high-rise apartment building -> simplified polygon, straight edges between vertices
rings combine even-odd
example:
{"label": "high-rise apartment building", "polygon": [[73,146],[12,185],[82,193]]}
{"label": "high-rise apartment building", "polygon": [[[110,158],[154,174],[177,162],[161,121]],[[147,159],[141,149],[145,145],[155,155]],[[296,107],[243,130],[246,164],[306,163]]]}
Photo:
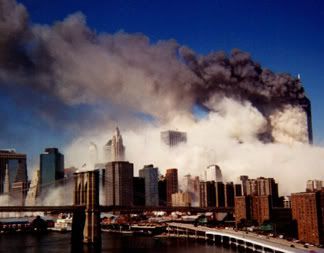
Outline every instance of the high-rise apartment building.
{"label": "high-rise apartment building", "polygon": [[117,127],[113,136],[105,145],[103,149],[105,162],[118,161],[125,161],[125,147],[123,144],[123,140],[118,127]]}
{"label": "high-rise apartment building", "polygon": [[60,180],[64,178],[64,155],[59,152],[57,148],[46,148],[44,153],[40,155],[40,179],[42,188],[40,189],[47,189],[55,184],[59,183],[58,179],[59,180]]}
{"label": "high-rise apartment building", "polygon": [[184,132],[169,130],[167,131],[165,131],[161,132],[161,141],[165,144],[170,147],[174,147],[182,143],[186,143],[187,141],[187,134]]}
{"label": "high-rise apartment building", "polygon": [[113,161],[115,162],[110,162],[106,164],[105,177],[106,178],[105,182],[106,196],[106,205],[125,206],[129,206],[133,205],[133,164],[125,161]]}
{"label": "high-rise apartment building", "polygon": [[168,206],[172,206],[172,194],[178,192],[178,170],[174,168],[170,169],[167,169],[165,178],[166,178],[167,197],[167,204]]}
{"label": "high-rise apartment building", "polygon": [[4,191],[6,172],[7,170],[8,176],[8,183],[7,187],[10,191],[11,190],[14,183],[21,182],[24,184],[27,184],[28,178],[27,179],[27,174],[26,155],[24,154],[16,153],[15,150],[0,150],[0,194],[4,192]]}
{"label": "high-rise apartment building", "polygon": [[145,205],[148,206],[158,206],[159,204],[158,182],[158,168],[156,168],[152,165],[145,165],[143,169],[139,170],[139,176],[143,178],[144,178],[145,184]]}
{"label": "high-rise apartment building", "polygon": [[292,214],[293,218],[297,223],[298,239],[302,241],[317,245],[324,244],[324,191],[318,191],[314,192],[295,193],[291,195],[291,200]]}

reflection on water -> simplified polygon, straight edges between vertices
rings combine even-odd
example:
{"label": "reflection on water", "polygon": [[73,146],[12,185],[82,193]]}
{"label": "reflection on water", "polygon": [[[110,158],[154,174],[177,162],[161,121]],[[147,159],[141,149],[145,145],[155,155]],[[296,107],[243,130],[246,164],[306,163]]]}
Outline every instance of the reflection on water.
{"label": "reflection on water", "polygon": [[75,245],[72,247],[70,243],[70,233],[61,233],[50,232],[42,234],[0,234],[0,252],[35,253],[49,252],[50,253],[67,253],[74,252],[95,253],[99,252],[116,253],[189,253],[229,253],[240,252],[234,249],[224,248],[218,246],[205,244],[201,242],[189,241],[185,239],[157,239],[150,237],[143,237],[123,236],[116,234],[102,233],[102,244],[101,248],[96,248],[79,245]]}

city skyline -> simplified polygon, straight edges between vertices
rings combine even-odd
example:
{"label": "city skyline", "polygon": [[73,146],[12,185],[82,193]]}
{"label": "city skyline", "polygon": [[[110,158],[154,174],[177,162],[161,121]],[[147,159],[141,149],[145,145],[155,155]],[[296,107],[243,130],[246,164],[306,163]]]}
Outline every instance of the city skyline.
{"label": "city skyline", "polygon": [[[66,155],[66,166],[79,168],[84,164],[91,164],[86,157],[89,157],[89,142],[102,147],[113,125],[120,125],[127,150],[127,160],[133,162],[136,171],[144,165],[152,163],[163,170],[169,167],[179,168],[179,173],[199,175],[199,170],[215,163],[224,168],[223,173],[226,178],[237,178],[241,173],[254,176],[278,177],[281,180],[298,169],[298,178],[291,178],[284,191],[295,191],[309,171],[311,177],[321,178],[323,148],[320,147],[317,90],[314,97],[311,93],[317,86],[308,86],[318,80],[308,79],[301,70],[310,68],[309,65],[294,66],[291,70],[291,64],[297,61],[290,57],[278,57],[268,61],[275,54],[261,54],[272,50],[275,52],[284,50],[265,42],[263,37],[249,34],[243,38],[226,35],[227,28],[233,28],[233,33],[244,28],[234,28],[233,21],[216,28],[236,45],[219,46],[212,29],[205,30],[206,48],[198,47],[192,36],[188,37],[188,43],[178,38],[182,33],[181,27],[171,29],[173,35],[168,38],[152,35],[152,27],[147,31],[144,29],[146,22],[139,20],[136,32],[130,28],[132,17],[124,17],[120,25],[127,28],[123,31],[107,26],[105,31],[101,25],[107,21],[105,18],[95,23],[91,12],[98,12],[98,6],[106,4],[98,2],[98,5],[65,5],[63,9],[57,7],[62,3],[54,4],[51,16],[43,17],[40,10],[50,7],[34,2],[4,0],[4,15],[7,15],[3,22],[6,43],[2,43],[3,60],[1,66],[6,75],[1,78],[4,93],[0,112],[5,120],[0,143],[1,148],[14,148],[27,154],[29,175],[37,164],[39,150],[55,145]],[[289,28],[295,28],[293,21],[303,22],[304,26],[299,28],[300,33],[317,32],[314,26],[320,17],[320,7],[316,13],[315,5],[322,5],[318,3],[306,7],[301,3],[291,6],[287,3],[277,9],[278,3],[256,4],[253,8],[278,14],[278,21],[271,16],[257,16],[261,24],[252,24],[238,11],[253,7],[240,5],[214,4],[211,7],[219,16],[209,16],[212,25],[228,17],[219,10],[232,7],[237,18],[247,22],[250,30],[271,24],[278,28],[277,33],[286,38],[294,29],[284,34],[285,30],[279,29],[285,16],[289,22],[285,23]],[[165,129],[175,129],[188,134],[187,143],[169,152],[157,143],[158,133]],[[291,49],[299,60],[308,39],[301,35]],[[257,42],[270,46],[263,51],[261,47],[245,47],[249,35]],[[133,13],[134,16],[142,14],[143,18],[148,18],[143,11],[136,12],[142,6],[133,6],[125,12]],[[297,15],[301,10],[313,11],[313,17],[303,21],[302,16]],[[297,11],[286,16],[281,12],[289,7]],[[19,21],[15,30],[10,17],[16,16]],[[209,19],[203,15],[197,15],[203,24]],[[311,100],[313,124],[311,124],[309,99]],[[314,146],[308,146],[314,131]],[[317,34],[316,44],[324,38]],[[314,45],[311,53],[319,53]],[[186,6],[192,13],[192,5]],[[11,34],[17,34],[13,42]],[[289,50],[283,40],[284,49]],[[40,65],[52,66],[46,69]],[[98,149],[92,145],[93,152]],[[79,9],[83,14],[74,12]],[[259,30],[264,35],[267,31]],[[161,20],[158,14],[156,21]]]}

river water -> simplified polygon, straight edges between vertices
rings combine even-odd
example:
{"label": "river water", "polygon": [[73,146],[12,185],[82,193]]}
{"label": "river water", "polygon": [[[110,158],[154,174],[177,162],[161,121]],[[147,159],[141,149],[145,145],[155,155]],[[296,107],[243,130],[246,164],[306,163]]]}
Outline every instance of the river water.
{"label": "river water", "polygon": [[102,245],[100,249],[97,249],[84,246],[81,248],[75,247],[78,245],[72,247],[70,243],[70,234],[68,233],[47,232],[43,234],[29,234],[25,233],[7,234],[0,234],[0,252],[9,253],[40,253],[44,252],[49,253],[65,253],[69,252],[96,253],[102,252],[113,253],[230,253],[239,252],[238,250],[212,245],[202,242],[196,242],[192,240],[181,239],[144,237],[129,236],[125,236],[103,232],[102,235]]}

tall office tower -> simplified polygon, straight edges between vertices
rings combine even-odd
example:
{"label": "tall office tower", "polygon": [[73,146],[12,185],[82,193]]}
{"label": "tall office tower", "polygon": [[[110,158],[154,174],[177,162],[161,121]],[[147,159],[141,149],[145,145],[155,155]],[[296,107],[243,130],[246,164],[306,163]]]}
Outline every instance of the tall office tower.
{"label": "tall office tower", "polygon": [[225,189],[224,193],[225,197],[225,207],[234,207],[234,203],[235,191],[234,183],[232,182],[227,182],[225,185]]}
{"label": "tall office tower", "polygon": [[240,179],[242,186],[242,195],[246,196],[247,194],[248,196],[247,191],[247,183],[248,179],[249,179],[247,175],[242,175],[241,174]]}
{"label": "tall office tower", "polygon": [[158,206],[159,204],[158,184],[158,168],[156,168],[152,165],[145,165],[143,169],[139,170],[139,176],[144,178],[145,180],[145,205],[148,206]]}
{"label": "tall office tower", "polygon": [[98,162],[98,150],[97,145],[93,142],[91,142],[88,149],[89,153],[89,160],[90,166],[94,168],[95,164],[99,163]]}
{"label": "tall office tower", "polygon": [[222,174],[220,167],[217,165],[211,165],[207,167],[204,173],[204,179],[205,181],[209,181],[222,182],[223,181]]}
{"label": "tall office tower", "polygon": [[207,181],[209,182],[204,181],[200,181],[200,207],[216,207],[216,193],[215,182],[213,181]]}
{"label": "tall office tower", "polygon": [[40,155],[40,172],[41,190],[46,189],[46,190],[55,185],[57,185],[61,183],[61,179],[65,178],[64,177],[64,155],[60,153],[58,149],[56,148],[46,148],[44,153]]}
{"label": "tall office tower", "polygon": [[145,206],[145,179],[142,177],[134,177],[133,180],[133,202],[134,206]]}
{"label": "tall office tower", "polygon": [[0,150],[0,194],[4,192],[4,187],[6,174],[6,170],[8,170],[9,184],[9,189],[10,191],[12,187],[15,182],[22,182],[26,185],[28,180],[27,176],[26,155],[17,153],[13,150],[12,149],[10,150]]}
{"label": "tall office tower", "polygon": [[307,181],[306,190],[308,192],[317,191],[322,189],[323,185],[323,181],[319,180],[309,180]]}
{"label": "tall office tower", "polygon": [[109,162],[114,161],[125,161],[125,147],[123,144],[123,140],[118,127],[117,126],[115,133],[112,138],[106,144],[103,149],[104,149],[104,157],[105,161]]}
{"label": "tall office tower", "polygon": [[291,195],[291,201],[292,213],[293,219],[297,222],[298,240],[317,245],[324,244],[324,191],[318,191],[316,192],[296,193]]}
{"label": "tall office tower", "polygon": [[106,164],[105,176],[106,178],[105,183],[106,181],[106,205],[127,206],[131,206],[133,201],[133,164],[125,161],[113,161],[115,162],[110,162]]}
{"label": "tall office tower", "polygon": [[182,143],[186,143],[187,141],[187,133],[178,131],[168,130],[169,131],[165,131],[161,132],[161,141],[165,144],[170,147],[174,147]]}
{"label": "tall office tower", "polygon": [[30,186],[27,194],[26,201],[26,205],[33,206],[37,204],[37,197],[39,197],[40,191],[40,171],[39,169],[35,169],[33,174]]}
{"label": "tall office tower", "polygon": [[218,208],[225,207],[225,186],[223,182],[215,182],[215,186],[216,202],[216,207]]}
{"label": "tall office tower", "polygon": [[166,206],[167,204],[167,190],[166,183],[166,179],[163,175],[161,176],[160,177],[158,183],[159,202],[159,206]]}
{"label": "tall office tower", "polygon": [[166,178],[167,196],[167,206],[172,206],[172,194],[178,192],[178,173],[177,169],[173,168],[174,169],[167,169],[166,174]]}

